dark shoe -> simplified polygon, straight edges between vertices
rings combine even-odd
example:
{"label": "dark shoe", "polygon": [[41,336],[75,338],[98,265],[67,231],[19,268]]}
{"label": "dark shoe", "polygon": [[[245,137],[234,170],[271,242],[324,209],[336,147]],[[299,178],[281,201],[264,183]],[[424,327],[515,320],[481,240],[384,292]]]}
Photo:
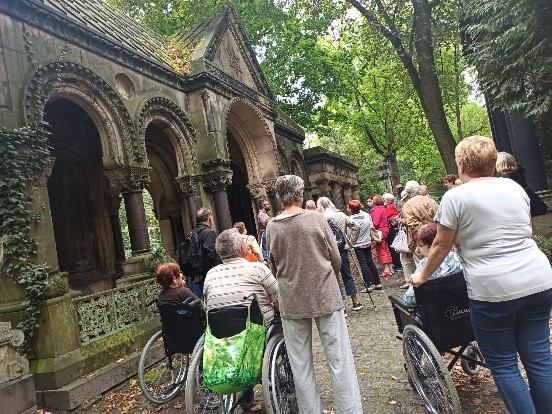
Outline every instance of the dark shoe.
{"label": "dark shoe", "polygon": [[358,311],[362,309],[363,307],[363,305],[361,303],[357,302],[358,303],[353,303],[353,311]]}

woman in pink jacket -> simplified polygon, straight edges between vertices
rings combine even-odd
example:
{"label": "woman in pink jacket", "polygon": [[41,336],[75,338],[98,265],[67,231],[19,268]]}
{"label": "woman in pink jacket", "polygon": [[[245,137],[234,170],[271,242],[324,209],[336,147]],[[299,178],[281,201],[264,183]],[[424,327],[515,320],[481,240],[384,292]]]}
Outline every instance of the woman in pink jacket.
{"label": "woman in pink jacket", "polygon": [[389,229],[386,209],[384,205],[384,201],[381,195],[374,195],[372,198],[373,208],[370,214],[375,228],[382,233],[381,241],[376,243],[376,251],[379,261],[384,267],[383,272],[379,277],[387,277],[393,275],[392,264],[392,258],[387,241],[389,233]]}

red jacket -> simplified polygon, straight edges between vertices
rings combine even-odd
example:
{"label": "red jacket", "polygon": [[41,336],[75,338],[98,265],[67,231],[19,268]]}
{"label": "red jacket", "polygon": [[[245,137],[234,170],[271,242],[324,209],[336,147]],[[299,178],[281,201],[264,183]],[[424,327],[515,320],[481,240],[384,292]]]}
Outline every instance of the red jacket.
{"label": "red jacket", "polygon": [[372,220],[375,228],[381,231],[384,238],[387,238],[389,233],[389,229],[387,217],[387,209],[382,205],[374,206],[370,214],[371,214]]}

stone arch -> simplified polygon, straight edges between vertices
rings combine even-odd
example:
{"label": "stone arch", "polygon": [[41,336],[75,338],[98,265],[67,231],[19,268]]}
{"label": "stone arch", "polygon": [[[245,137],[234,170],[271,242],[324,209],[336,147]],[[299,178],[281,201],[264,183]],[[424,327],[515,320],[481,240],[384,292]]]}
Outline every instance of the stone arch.
{"label": "stone arch", "polygon": [[145,146],[136,137],[133,121],[126,108],[117,94],[101,77],[89,69],[75,63],[58,61],[46,65],[38,69],[29,83],[26,91],[24,112],[28,126],[35,127],[43,121],[43,114],[46,103],[53,97],[62,97],[70,100],[84,109],[90,116],[99,131],[103,154],[103,163],[106,168],[111,169],[126,164],[131,160],[142,162],[146,161],[146,155]]}
{"label": "stone arch", "polygon": [[308,184],[308,175],[305,164],[304,165],[304,160],[301,154],[296,150],[292,150],[289,161],[290,165],[290,173],[296,175],[300,176]]}
{"label": "stone arch", "polygon": [[157,122],[163,125],[168,131],[167,135],[171,138],[171,143],[175,151],[178,168],[178,176],[187,176],[196,174],[198,170],[197,158],[196,153],[197,140],[195,128],[184,111],[171,101],[165,98],[155,97],[144,102],[140,109],[139,124],[139,140],[145,143],[146,131],[147,127],[153,122]]}
{"label": "stone arch", "polygon": [[[276,178],[278,173],[281,169],[277,146],[274,135],[261,111],[251,102],[247,99],[240,97],[231,100],[227,105],[224,115],[226,130],[231,129],[236,140],[243,154],[249,182],[252,183],[261,182]],[[272,171],[269,166],[277,167]]]}

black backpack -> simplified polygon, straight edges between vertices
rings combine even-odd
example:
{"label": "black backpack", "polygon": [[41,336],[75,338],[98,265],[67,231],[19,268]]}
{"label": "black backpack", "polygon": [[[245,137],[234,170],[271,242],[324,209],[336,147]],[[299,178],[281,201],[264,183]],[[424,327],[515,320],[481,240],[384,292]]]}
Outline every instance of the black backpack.
{"label": "black backpack", "polygon": [[346,242],[345,237],[343,233],[335,223],[328,219],[328,223],[333,233],[336,240],[339,251],[341,251],[345,250]]}
{"label": "black backpack", "polygon": [[205,263],[205,255],[203,249],[203,243],[199,241],[198,232],[192,230],[181,243],[179,247],[179,263],[181,272],[186,276],[191,277],[196,275],[203,274],[203,271]]}

